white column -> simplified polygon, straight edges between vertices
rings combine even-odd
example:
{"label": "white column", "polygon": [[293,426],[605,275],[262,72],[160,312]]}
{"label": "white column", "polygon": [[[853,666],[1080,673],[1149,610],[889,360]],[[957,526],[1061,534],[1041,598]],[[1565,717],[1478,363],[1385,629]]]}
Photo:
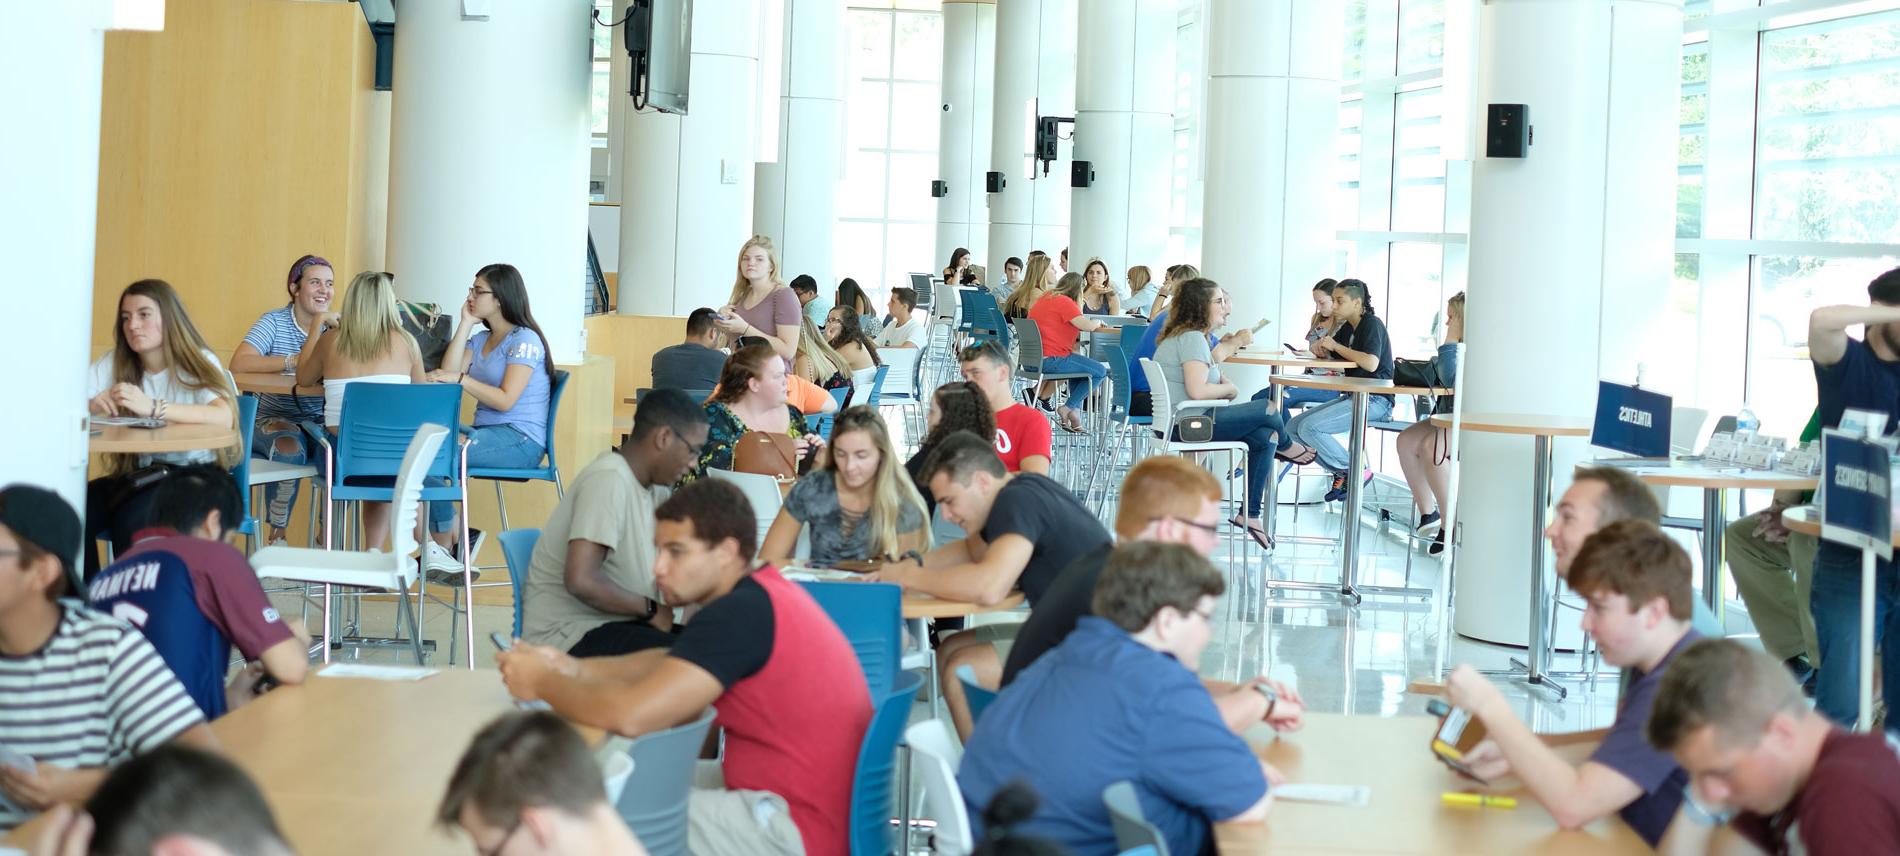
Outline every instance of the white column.
{"label": "white column", "polygon": [[[608,178],[604,189],[606,202],[620,203],[623,184],[621,177],[626,169],[625,158],[626,125],[633,106],[627,94],[631,77],[631,58],[625,48],[625,25],[611,29],[609,101],[609,122],[607,142]],[[618,21],[626,17],[632,0],[613,0],[611,21]],[[617,255],[613,260],[602,258],[603,264],[618,263]]]}
{"label": "white column", "polygon": [[1039,168],[1034,182],[1025,178],[1025,165],[1030,162],[1025,107],[1027,100],[1040,97],[1040,115],[1073,116],[1075,69],[1076,0],[1000,0],[997,4],[993,123],[989,167],[1005,174],[1005,190],[991,194],[988,239],[990,270],[1001,272],[1000,260],[1012,256],[1025,257],[1031,249],[1041,249],[1055,259],[1068,241],[1070,205],[1066,158],[1054,164],[1045,178]]}
{"label": "white column", "polygon": [[[785,0],[779,126],[761,131],[778,135],[777,162],[757,164],[752,231],[773,238],[784,280],[800,274],[811,274],[823,290],[832,288],[836,208],[835,199],[843,141],[843,3],[839,0]],[[737,243],[724,255],[736,257]]]}
{"label": "white column", "polygon": [[[1481,11],[1475,123],[1483,125],[1486,103],[1528,104],[1533,143],[1524,159],[1488,158],[1477,148],[1472,192],[1465,384],[1460,403],[1470,411],[1589,416],[1600,376],[1629,382],[1651,331],[1646,306],[1669,287],[1672,270],[1674,195],[1657,189],[1673,186],[1677,130],[1677,95],[1682,19],[1681,0],[1491,0]],[[1463,436],[1460,514],[1465,535],[1457,573],[1456,631],[1469,637],[1523,645],[1527,631],[1531,537],[1530,439],[1468,432]],[[1587,456],[1585,444],[1571,439],[1557,443],[1552,500],[1568,486],[1573,465]],[[1559,622],[1559,645],[1576,636],[1574,612]]]}
{"label": "white column", "polygon": [[948,0],[943,5],[944,40],[942,82],[943,117],[940,125],[938,177],[948,185],[947,195],[937,199],[936,257],[942,265],[958,246],[969,250],[976,263],[985,265],[991,277],[1001,277],[1004,254],[995,259],[988,258],[988,213],[986,209],[985,173],[989,169],[996,42],[996,0]]}
{"label": "white column", "polygon": [[533,310],[557,362],[576,362],[581,356],[589,163],[591,48],[586,20],[593,5],[587,0],[492,0],[487,18],[464,18],[460,3],[405,3],[398,31],[393,73],[388,260],[402,296],[432,303],[451,313],[462,303],[476,270],[499,261],[517,266],[528,285]]}
{"label": "white column", "polygon": [[[86,0],[79,2],[6,4],[0,7],[0,80],[20,82],[5,87],[7,112],[31,120],[16,133],[0,134],[0,187],[4,187],[6,215],[0,215],[0,256],[8,260],[7,284],[0,289],[10,310],[10,331],[0,339],[0,359],[10,368],[6,383],[9,411],[0,435],[0,486],[21,482],[56,490],[83,515],[87,464],[87,386],[93,306],[96,211],[105,30],[113,27],[114,2]],[[162,5],[154,22],[146,29],[162,27]]]}
{"label": "white column", "polygon": [[621,194],[618,306],[622,314],[684,315],[701,306],[719,307],[731,293],[739,248],[752,233],[757,123],[758,0],[695,0],[693,12],[689,105],[686,117],[647,110],[628,115]]}
{"label": "white column", "polygon": [[1111,283],[1120,283],[1123,272],[1132,263],[1165,268],[1170,200],[1177,16],[1175,0],[1090,0],[1079,7],[1074,160],[1089,161],[1097,177],[1089,188],[1071,188],[1071,270],[1082,271],[1089,257],[1101,257],[1107,264]]}
{"label": "white column", "polygon": [[1333,223],[1324,201],[1333,197],[1333,165],[1339,95],[1341,10],[1336,0],[1210,0],[1206,26],[1209,53],[1204,132],[1206,143],[1202,272],[1223,284],[1232,297],[1234,326],[1243,326],[1263,317],[1275,321],[1265,334],[1277,342],[1304,332],[1303,320],[1311,310],[1309,288],[1333,265]]}

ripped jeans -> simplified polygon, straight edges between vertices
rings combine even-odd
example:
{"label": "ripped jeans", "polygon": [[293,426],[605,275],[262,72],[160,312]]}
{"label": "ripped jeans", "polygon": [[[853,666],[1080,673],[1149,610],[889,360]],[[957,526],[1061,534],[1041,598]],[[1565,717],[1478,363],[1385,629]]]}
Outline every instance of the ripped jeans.
{"label": "ripped jeans", "polygon": [[[287,464],[311,464],[313,457],[320,457],[301,428],[303,423],[282,417],[269,417],[259,415],[253,433],[251,455]],[[301,478],[268,483],[265,490],[266,503],[264,516],[271,527],[286,528],[300,489]],[[320,416],[309,424],[320,425]],[[249,485],[239,485],[240,490],[249,490]]]}

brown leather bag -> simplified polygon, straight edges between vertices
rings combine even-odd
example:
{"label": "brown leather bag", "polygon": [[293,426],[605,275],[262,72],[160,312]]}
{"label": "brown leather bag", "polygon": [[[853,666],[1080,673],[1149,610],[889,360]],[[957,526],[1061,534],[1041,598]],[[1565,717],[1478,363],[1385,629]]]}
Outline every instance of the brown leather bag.
{"label": "brown leather bag", "polygon": [[768,475],[783,479],[794,479],[798,474],[798,459],[794,442],[787,434],[761,431],[748,431],[735,442],[732,455],[732,471]]}

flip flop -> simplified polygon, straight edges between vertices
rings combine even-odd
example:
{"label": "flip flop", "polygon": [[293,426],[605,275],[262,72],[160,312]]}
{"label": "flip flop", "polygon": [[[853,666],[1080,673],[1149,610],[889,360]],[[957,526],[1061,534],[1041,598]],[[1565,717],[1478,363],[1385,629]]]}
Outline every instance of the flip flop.
{"label": "flip flop", "polygon": [[1317,457],[1317,449],[1308,446],[1302,454],[1295,456],[1276,451],[1275,459],[1298,465],[1306,465],[1312,463]]}
{"label": "flip flop", "polygon": [[1273,540],[1266,532],[1263,526],[1255,526],[1247,524],[1243,518],[1237,516],[1227,521],[1232,525],[1245,531],[1262,549],[1271,551],[1273,547]]}

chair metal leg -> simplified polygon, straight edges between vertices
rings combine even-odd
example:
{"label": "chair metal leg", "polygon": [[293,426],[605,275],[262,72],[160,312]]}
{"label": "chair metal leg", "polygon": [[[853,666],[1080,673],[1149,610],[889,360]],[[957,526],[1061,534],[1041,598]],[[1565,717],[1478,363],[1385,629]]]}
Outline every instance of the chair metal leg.
{"label": "chair metal leg", "polygon": [[502,488],[502,482],[495,479],[494,484],[500,522],[502,531],[507,531],[510,527],[508,520],[508,515]]}

